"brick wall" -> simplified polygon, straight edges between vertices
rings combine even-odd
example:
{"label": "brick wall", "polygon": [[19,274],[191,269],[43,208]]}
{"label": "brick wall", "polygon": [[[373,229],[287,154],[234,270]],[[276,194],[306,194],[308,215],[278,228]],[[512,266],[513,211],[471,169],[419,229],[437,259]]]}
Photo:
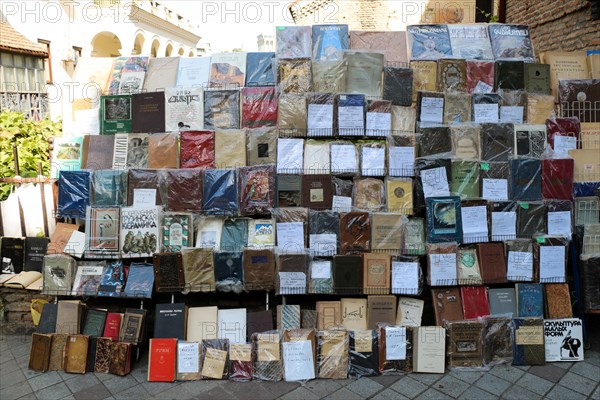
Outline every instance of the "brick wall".
{"label": "brick wall", "polygon": [[51,302],[55,299],[51,296],[42,295],[36,292],[28,291],[20,289],[14,289],[3,287],[0,290],[0,302],[3,306],[4,314],[4,319],[0,321],[2,327],[3,333],[28,333],[34,330],[30,309],[32,299],[44,299]]}
{"label": "brick wall", "polygon": [[532,40],[537,54],[547,51],[557,50],[570,51],[586,49],[600,48],[600,19],[594,20],[594,13],[592,9],[592,3],[598,0],[507,0],[506,9],[506,23],[524,24],[530,27]]}

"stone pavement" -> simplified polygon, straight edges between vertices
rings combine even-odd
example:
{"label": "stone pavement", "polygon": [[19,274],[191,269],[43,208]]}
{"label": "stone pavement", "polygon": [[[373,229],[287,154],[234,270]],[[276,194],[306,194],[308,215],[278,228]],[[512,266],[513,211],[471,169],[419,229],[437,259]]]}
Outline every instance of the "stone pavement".
{"label": "stone pavement", "polygon": [[130,375],[125,377],[92,373],[77,375],[58,372],[39,373],[27,369],[31,336],[0,336],[0,400],[24,399],[42,400],[65,399],[89,400],[96,399],[240,399],[334,399],[347,400],[371,398],[380,400],[425,399],[524,399],[531,400],[544,398],[561,400],[572,399],[600,399],[600,345],[585,352],[586,361],[577,363],[554,363],[543,366],[524,367],[498,366],[487,372],[448,372],[442,375],[414,374],[403,376],[385,376],[352,380],[315,380],[304,384],[281,382],[254,382],[242,383],[223,381],[205,381],[166,383],[146,383],[147,358],[141,360]]}

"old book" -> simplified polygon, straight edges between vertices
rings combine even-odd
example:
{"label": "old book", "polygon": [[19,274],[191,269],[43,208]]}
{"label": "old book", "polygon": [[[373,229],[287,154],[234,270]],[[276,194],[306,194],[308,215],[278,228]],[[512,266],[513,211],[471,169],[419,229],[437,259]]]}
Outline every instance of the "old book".
{"label": "old book", "polygon": [[77,271],[73,283],[73,287],[71,293],[72,296],[96,296],[103,276],[106,265],[106,261],[79,261],[77,264]]}
{"label": "old book", "polygon": [[111,350],[112,340],[111,338],[101,337],[97,341],[95,361],[94,368],[94,372],[99,373],[108,373],[109,371],[111,356]]}
{"label": "old book", "polygon": [[147,263],[137,263],[133,262],[130,266],[126,284],[123,293],[124,297],[143,298],[151,298],[153,292],[154,282],[154,271],[153,264]]}
{"label": "old book", "polygon": [[278,111],[276,97],[276,91],[274,87],[247,87],[242,89],[242,99],[241,122],[242,128],[252,128],[271,127],[277,125],[277,119]]}
{"label": "old book", "polygon": [[536,203],[530,203],[520,202],[517,208],[517,236],[519,237],[526,238],[545,233],[547,208],[544,204]]}
{"label": "old book", "polygon": [[313,93],[311,94],[307,94],[307,101],[308,105],[307,114],[307,136],[312,137],[324,137],[333,136],[335,94],[329,93]]}
{"label": "old book", "polygon": [[545,358],[545,362],[564,361],[580,361],[584,359],[583,336],[583,325],[581,319],[571,318],[564,318],[562,319],[548,319],[544,320],[544,336]]}
{"label": "old book", "polygon": [[76,262],[72,257],[61,254],[54,255],[47,255],[44,257],[43,278],[43,293],[50,294],[61,294],[66,295],[71,293],[73,281],[76,271]]}
{"label": "old book", "polygon": [[110,94],[137,93],[142,90],[145,73],[147,70],[149,57],[145,56],[124,56],[122,57],[117,57],[113,65],[112,73],[105,89],[106,92]]}
{"label": "old book", "polygon": [[[339,233],[339,216],[337,213],[330,211],[317,211],[309,210],[309,247],[315,257],[324,257],[331,256],[337,253]],[[327,273],[324,271],[319,273],[319,275]]]}
{"label": "old book", "polygon": [[90,185],[91,171],[69,171],[61,170],[58,183],[57,212],[57,216],[64,218],[77,218],[84,219],[87,206],[89,206],[90,196]]}
{"label": "old book", "polygon": [[252,336],[252,342],[253,350],[257,355],[254,364],[253,378],[256,380],[273,381],[279,381],[283,379],[283,364],[281,356],[280,344],[281,340],[280,335],[276,333],[257,333]]}
{"label": "old book", "polygon": [[243,257],[244,263],[244,287],[248,290],[272,290],[274,287],[275,275],[275,257],[271,249],[245,249]]}
{"label": "old book", "polygon": [[195,380],[201,380],[200,368],[201,350],[199,342],[190,342],[178,341],[176,345],[177,349],[176,362],[176,379],[184,381]]}
{"label": "old book", "polygon": [[247,335],[250,341],[254,333],[268,332],[273,330],[274,326],[273,310],[264,310],[266,311],[247,312]]}
{"label": "old book", "polygon": [[115,341],[118,341],[122,318],[123,318],[123,314],[117,313],[108,313],[107,315],[105,324],[102,336],[106,338],[109,338]]}
{"label": "old book", "polygon": [[515,125],[515,135],[514,137],[515,141],[514,148],[516,156],[540,158],[545,151],[547,142],[546,135],[546,127],[543,125],[531,125]]}
{"label": "old book", "polygon": [[182,290],[185,284],[185,280],[182,262],[182,257],[180,253],[161,253],[153,255],[156,292],[172,292]]}
{"label": "old book", "polygon": [[[375,211],[384,208],[385,204],[385,184],[383,180],[378,178],[354,178],[353,197],[353,205],[356,209],[365,210],[371,210]],[[385,173],[382,169],[376,168],[373,170],[369,170],[367,166],[367,157],[363,156],[363,168],[362,172],[363,176],[374,172],[374,175],[384,175]],[[361,150],[365,151],[376,150],[377,157],[370,158],[373,160],[377,159],[380,167],[383,166],[383,159],[385,153],[383,148],[371,148],[365,147]]]}
{"label": "old book", "polygon": [[368,302],[367,313],[367,329],[377,329],[378,323],[388,323],[393,324],[396,319],[396,297],[392,295],[369,295],[367,300]]}
{"label": "old book", "polygon": [[492,52],[496,60],[518,60],[530,62],[535,62],[535,57],[528,27],[523,25],[495,24],[488,25],[492,48]]}
{"label": "old book", "polygon": [[348,30],[348,25],[342,24],[318,24],[312,26],[312,59],[316,61],[331,60],[340,60],[343,56],[343,51],[349,49]]}
{"label": "old book", "polygon": [[409,178],[386,178],[386,184],[387,208],[388,212],[396,212],[407,215],[412,215],[414,211],[413,204],[413,180]]}
{"label": "old book", "polygon": [[579,119],[575,117],[564,117],[562,118],[554,118],[546,120],[546,124],[548,140],[549,143],[554,152],[554,158],[567,158],[569,150],[577,149],[577,142],[580,137],[580,126]]}
{"label": "old book", "polygon": [[58,302],[56,326],[56,333],[64,333],[68,334],[75,335],[80,334],[82,321],[84,304],[79,300],[62,300]]}
{"label": "old book", "polygon": [[2,273],[20,274],[23,271],[25,255],[25,240],[22,238],[15,238],[3,237],[0,243],[0,255],[2,258]]}
{"label": "old book", "polygon": [[204,103],[204,129],[240,129],[240,90],[211,90],[205,92]]}
{"label": "old book", "polygon": [[301,310],[301,328],[304,329],[316,329],[317,327],[317,311],[315,310]]}
{"label": "old book", "polygon": [[501,124],[485,123],[481,125],[481,138],[482,160],[487,161],[508,161],[510,155],[512,155],[514,150],[513,148],[514,144],[513,136],[514,128],[514,124]]}
{"label": "old book", "polygon": [[143,91],[144,93],[161,91],[157,89],[163,89],[176,86],[177,75],[180,59],[179,57],[163,57],[159,58],[150,58],[143,85]]}
{"label": "old book", "polygon": [[83,137],[81,163],[81,168],[95,171],[108,169],[112,168],[113,158],[113,152],[115,140],[115,136],[109,135],[87,135]]}
{"label": "old book", "polygon": [[487,287],[481,286],[461,286],[461,296],[464,319],[474,319],[490,315]]}
{"label": "old book", "polygon": [[87,360],[89,341],[90,337],[86,335],[69,335],[64,350],[64,361],[63,363],[64,371],[68,373],[72,373],[85,374],[87,367]]}
{"label": "old book", "polygon": [[166,186],[166,195],[164,200],[165,208],[171,211],[186,212],[202,210],[202,202],[203,174],[201,169],[168,169],[161,172],[160,178],[162,186]]}
{"label": "old book", "polygon": [[479,198],[480,186],[480,166],[477,161],[457,160],[452,160],[451,169],[450,192],[454,194],[459,195],[462,200],[467,200]]}
{"label": "old book", "polygon": [[341,317],[341,325],[347,330],[367,330],[367,299],[341,298],[341,308],[342,312]]}
{"label": "old book", "polygon": [[159,207],[129,207],[121,209],[121,224],[120,235],[121,257],[126,258],[152,257],[155,252],[159,252],[160,248],[160,230]]}
{"label": "old book", "polygon": [[52,154],[51,177],[54,178],[58,178],[60,171],[74,171],[82,169],[82,162],[84,155],[84,136],[65,136],[54,138]]}
{"label": "old book", "polygon": [[204,91],[201,86],[187,87],[181,87],[170,87],[166,88],[164,93],[165,99],[165,130],[168,132],[174,132],[192,130],[199,130],[204,128]]}
{"label": "old book", "polygon": [[206,292],[213,291],[215,287],[214,262],[214,258],[213,249],[201,248],[184,248],[182,251],[182,264],[184,272],[185,284],[186,290],[193,292]]}
{"label": "old book", "polygon": [[276,53],[278,58],[302,58],[306,57],[310,58],[312,53],[311,28],[307,26],[278,26],[276,29]]}
{"label": "old book", "polygon": [[336,294],[356,294],[364,291],[362,265],[363,263],[361,255],[335,255],[333,262],[333,268],[334,290]]}
{"label": "old book", "polygon": [[338,60],[328,61],[313,61],[311,66],[312,84],[312,90],[316,93],[342,93],[346,92],[346,80],[347,62],[342,59]]}
{"label": "old book", "polygon": [[398,303],[398,309],[395,323],[398,325],[407,327],[410,326],[412,327],[421,326],[421,323],[424,305],[424,301],[420,299],[416,299],[407,297],[400,297]]}
{"label": "old book", "polygon": [[422,127],[420,130],[426,128],[437,127],[443,123],[444,97],[444,93],[432,91],[418,91],[416,102],[417,108],[417,121],[428,123],[429,126]]}
{"label": "old book", "polygon": [[[119,254],[120,209],[117,207],[90,207],[86,213],[86,248],[84,252],[86,258],[94,259],[103,258],[117,258]],[[81,271],[88,275],[102,275],[102,270],[98,271],[90,270]],[[97,262],[94,264],[80,264],[86,266],[104,268],[105,262]],[[74,284],[74,290],[78,290],[79,286]]]}
{"label": "old book", "polygon": [[528,318],[530,317],[543,318],[544,314],[543,284],[533,284],[517,283],[515,286],[517,301],[517,316],[520,318]]}
{"label": "old book", "polygon": [[137,344],[142,341],[144,333],[144,323],[146,314],[146,310],[126,309],[120,329],[119,334],[119,341],[128,343]]}
{"label": "old book", "polygon": [[477,256],[481,271],[482,276],[484,283],[489,284],[502,283],[506,282],[506,262],[504,249],[501,243],[477,243]]}
{"label": "old book", "polygon": [[100,103],[100,132],[104,135],[113,135],[119,133],[132,133],[132,102],[131,95],[116,95],[114,96],[101,96]]}
{"label": "old book", "polygon": [[192,342],[199,342],[208,339],[217,339],[217,324],[218,326],[217,313],[218,309],[215,305],[214,307],[192,307],[188,309],[187,332],[186,340]]}
{"label": "old book", "polygon": [[197,168],[206,169],[215,167],[215,131],[181,131],[180,147],[181,151],[180,160],[180,168]]}
{"label": "old book", "polygon": [[32,370],[40,372],[44,372],[48,371],[49,362],[51,347],[52,335],[46,334],[33,333],[32,338],[32,342],[29,360],[28,368]]}
{"label": "old book", "polygon": [[247,156],[246,158],[248,166],[252,166],[266,164],[276,164],[277,144],[277,130],[274,128],[265,128],[263,129],[251,129],[247,131]]}
{"label": "old book", "polygon": [[317,339],[319,344],[317,360],[318,378],[323,379],[347,379],[348,373],[348,364],[349,354],[348,356],[349,346],[348,333],[344,330],[326,330],[317,332]]}
{"label": "old book", "polygon": [[410,67],[413,71],[413,86],[412,103],[416,102],[417,98],[417,93],[420,91],[427,91],[431,92],[436,90],[437,84],[437,70],[438,66],[436,61],[414,61],[410,61]]}
{"label": "old book", "polygon": [[64,253],[67,244],[74,231],[78,231],[81,225],[77,224],[72,224],[62,223],[58,222],[56,226],[55,230],[51,236],[49,245],[48,246],[46,254],[51,255],[58,255]]}
{"label": "old book", "polygon": [[189,58],[185,57],[180,57],[177,75],[176,86],[181,87],[191,86],[206,87],[208,86],[210,71],[211,57],[193,57]]}
{"label": "old book", "polygon": [[495,63],[490,61],[466,60],[466,75],[467,79],[466,84],[466,89],[467,93],[490,93],[493,91],[495,78],[494,69]]}
{"label": "old book", "polygon": [[241,251],[221,251],[215,253],[214,259],[215,273],[215,285],[218,291],[240,291],[243,286],[243,264],[242,260],[243,254]]}
{"label": "old book", "polygon": [[402,233],[403,237],[403,243],[401,247],[403,254],[412,255],[423,255],[426,253],[425,248],[425,222],[423,218],[411,218],[408,222],[404,224]]}
{"label": "old book", "polygon": [[137,133],[141,132],[146,133],[165,132],[165,95],[161,92],[150,92],[146,93],[132,94],[131,99],[132,125],[132,132]]}
{"label": "old book", "polygon": [[437,60],[441,58],[447,57],[452,55],[451,43],[448,29],[446,25],[408,25],[407,30],[408,46],[411,60]]}
{"label": "old book", "polygon": [[551,51],[541,53],[542,63],[550,65],[550,83],[551,91],[557,101],[558,101],[558,88],[560,80],[566,80],[585,79],[589,78],[589,69],[586,60],[586,55],[584,51],[571,51],[567,52],[557,51]]}
{"label": "old book", "polygon": [[528,93],[546,95],[551,95],[550,70],[550,65],[546,64],[530,63],[525,63],[524,67],[525,89]]}
{"label": "old book", "polygon": [[173,304],[157,304],[156,306],[154,320],[154,338],[176,338],[183,341],[186,337],[187,319],[187,306],[182,303],[175,303]]}
{"label": "old book", "polygon": [[302,206],[306,208],[319,209],[330,209],[332,204],[333,194],[333,187],[330,175],[304,175],[302,178]]}
{"label": "old book", "polygon": [[103,170],[98,170],[93,172],[91,182],[90,201],[91,207],[107,207],[122,206],[126,204],[127,198],[127,189],[128,171],[124,170],[118,170],[107,169]]}
{"label": "old book", "polygon": [[156,338],[154,339],[150,339],[150,343],[148,367],[148,374],[147,378],[148,382],[173,382],[176,377],[177,342],[177,339],[173,338]]}
{"label": "old book", "polygon": [[333,329],[341,325],[341,301],[316,301],[317,321],[317,330],[326,330]]}
{"label": "old book", "polygon": [[45,334],[54,333],[56,328],[56,324],[57,312],[58,304],[46,303],[43,307],[40,319],[37,330],[37,333]]}
{"label": "old book", "polygon": [[302,179],[300,176],[288,175],[282,175],[278,174],[276,178],[276,189],[277,193],[276,204],[279,207],[300,207],[302,200]]}
{"label": "old book", "polygon": [[551,319],[570,318],[573,316],[569,287],[567,283],[549,283],[544,285],[545,300],[546,308],[546,317]]}
{"label": "old book", "polygon": [[124,266],[122,261],[113,261],[108,263],[106,267],[98,289],[98,297],[119,297],[121,294],[125,284],[125,275]]}
{"label": "old book", "polygon": [[348,51],[343,53],[344,60],[347,62],[346,89],[349,93],[360,93],[369,96],[382,96],[382,90],[383,54],[373,53],[367,53]]}
{"label": "old book", "polygon": [[524,63],[521,61],[496,61],[495,70],[495,91],[497,92],[503,90],[525,90],[525,74]]}
{"label": "old book", "polygon": [[247,313],[245,308],[237,308],[239,309],[218,310],[217,317],[218,324],[217,331],[217,336],[219,340],[227,340],[231,343],[246,343],[246,315]]}
{"label": "old book", "polygon": [[203,200],[204,198],[204,210],[206,214],[213,215],[234,215],[238,210],[238,203],[237,180],[236,170],[205,170]]}
{"label": "old book", "polygon": [[378,375],[379,357],[379,347],[378,332],[376,328],[375,330],[353,330],[348,332],[349,336],[349,349],[350,365],[348,374],[350,378],[354,378]]}
{"label": "old book", "polygon": [[220,129],[215,130],[215,168],[226,169],[242,167],[246,165],[246,150],[245,146],[246,142],[246,135],[244,130],[236,129],[230,129],[226,130]]}
{"label": "old book", "polygon": [[295,58],[293,59],[278,59],[278,73],[279,93],[284,94],[292,94],[303,95],[311,91],[311,83],[312,79],[311,74],[311,60],[308,58]]}
{"label": "old book", "polygon": [[129,374],[131,370],[131,365],[132,349],[133,345],[130,343],[117,342],[119,343],[111,343],[109,373],[120,376],[124,376]]}
{"label": "old book", "polygon": [[[568,159],[559,159],[551,160],[558,164],[562,164],[566,169],[554,174],[562,176],[557,183],[563,185],[563,192],[571,180],[574,182],[594,182],[600,180],[600,161],[597,156],[597,149],[591,149],[583,149],[569,150],[568,153],[573,160]],[[573,170],[572,174],[569,173]],[[563,197],[566,195],[563,193]]]}
{"label": "old book", "polygon": [[512,365],[545,365],[544,327],[544,320],[541,318],[517,318],[513,320],[514,326],[513,359]]}
{"label": "old book", "polygon": [[471,97],[469,94],[462,92],[449,92],[445,94],[445,99],[443,121],[445,124],[466,123],[470,122],[472,119],[471,112],[472,108],[471,101]]}
{"label": "old book", "polygon": [[372,213],[372,237],[371,250],[396,250],[402,242],[404,219],[403,213],[391,213]]}
{"label": "old book", "polygon": [[509,161],[510,174],[509,181],[509,199],[516,201],[532,201],[541,200],[542,190],[542,175],[541,160],[533,158],[516,158]]}
{"label": "old book", "polygon": [[[158,205],[162,205],[162,194],[160,188],[159,175],[158,170],[136,168],[128,170],[128,181],[127,204],[130,207],[135,205],[138,208],[148,207]],[[126,215],[130,216],[122,208],[122,217]]]}
{"label": "old book", "polygon": [[148,137],[148,162],[147,167],[150,169],[157,169],[178,168],[180,163],[179,158],[179,138],[177,134],[153,134]]}
{"label": "old book", "polygon": [[443,326],[443,321],[455,321],[464,319],[461,297],[459,288],[433,288],[432,293],[433,305],[435,316],[437,326]]}
{"label": "old book", "polygon": [[396,373],[410,373],[413,369],[413,332],[412,328],[394,326],[391,324],[382,324],[378,327],[379,339],[379,373],[385,375]]}
{"label": "old book", "polygon": [[600,149],[600,123],[584,123],[586,122],[580,124],[581,134],[581,149],[587,150],[590,149]]}
{"label": "old book", "polygon": [[390,273],[391,267],[390,258],[389,254],[365,253],[363,256],[363,294],[385,294],[389,293],[391,285],[390,279],[391,279]]}
{"label": "old book", "polygon": [[437,155],[440,157],[451,152],[452,150],[452,144],[450,136],[450,128],[442,126],[438,126],[436,127],[432,127],[420,128],[417,134],[417,147],[418,145],[417,157],[425,157]]}
{"label": "old book", "polygon": [[366,212],[360,212],[356,212],[342,213],[340,217],[340,253],[346,253],[354,251],[367,251],[370,249],[371,227],[370,214]]}
{"label": "old book", "polygon": [[448,28],[453,56],[471,60],[490,60],[494,59],[492,52],[487,26],[479,24],[449,24]]}
{"label": "old book", "polygon": [[514,288],[490,288],[488,292],[490,315],[493,316],[506,316],[510,318],[516,316],[516,301]]}
{"label": "old book", "polygon": [[448,197],[431,197],[426,199],[427,227],[427,235],[429,243],[455,242],[462,243],[462,219],[460,209],[460,197],[456,196],[450,196]]}
{"label": "old book", "polygon": [[512,318],[504,317],[491,317],[483,319],[484,327],[484,360],[486,365],[494,365],[511,362],[512,358],[512,347],[513,343],[512,336],[513,329]]}
{"label": "old book", "polygon": [[278,330],[295,329],[300,329],[301,324],[300,315],[300,305],[277,305],[277,324]]}
{"label": "old book", "polygon": [[85,322],[83,326],[82,333],[84,335],[88,335],[92,337],[99,337],[103,335],[107,314],[106,310],[95,309],[91,309],[86,312]]}
{"label": "old book", "polygon": [[354,50],[380,52],[384,53],[384,61],[389,64],[403,65],[409,63],[406,44],[406,31],[378,31],[370,30],[366,31],[358,30],[350,30],[350,49]]}
{"label": "old book", "polygon": [[213,53],[211,57],[211,67],[209,81],[210,87],[219,88],[238,88],[244,86],[245,82],[246,64],[246,52],[236,52],[234,53]]}
{"label": "old book", "polygon": [[462,92],[466,91],[466,64],[465,60],[457,59],[441,59],[438,61],[437,82],[437,92],[453,92],[455,91]]}
{"label": "old book", "polygon": [[448,366],[454,368],[474,368],[483,367],[484,362],[483,349],[483,332],[484,324],[478,321],[457,321],[448,324],[446,328],[448,334],[447,353],[448,361]]}
{"label": "old book", "polygon": [[445,369],[446,333],[446,329],[437,326],[435,327],[419,327],[413,328],[413,372],[422,373],[444,373]]}
{"label": "old book", "polygon": [[275,52],[248,52],[246,56],[246,78],[245,87],[263,86],[276,86],[276,75],[273,67],[275,55]]}
{"label": "old book", "polygon": [[48,371],[64,371],[64,353],[65,347],[67,342],[68,334],[58,334],[54,333],[56,334],[52,334],[52,340],[49,359],[48,367]]}
{"label": "old book", "polygon": [[458,249],[457,258],[457,276],[458,284],[463,285],[480,285],[484,283],[481,275],[479,264],[477,257],[476,248],[473,246],[468,246],[466,247],[462,247]]}
{"label": "old book", "polygon": [[391,101],[394,106],[410,106],[412,103],[413,79],[413,71],[408,68],[402,68],[387,66],[384,69],[383,99]]}

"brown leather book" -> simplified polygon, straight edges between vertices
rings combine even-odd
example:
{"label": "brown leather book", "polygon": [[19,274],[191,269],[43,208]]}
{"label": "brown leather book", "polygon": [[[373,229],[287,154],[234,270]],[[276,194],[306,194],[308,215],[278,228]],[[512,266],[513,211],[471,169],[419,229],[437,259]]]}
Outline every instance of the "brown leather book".
{"label": "brown leather book", "polygon": [[378,329],[377,323],[385,323],[394,324],[396,320],[397,300],[396,296],[392,295],[372,295],[368,297],[368,306],[367,310],[368,322],[368,329]]}
{"label": "brown leather book", "polygon": [[357,212],[342,213],[340,217],[340,244],[341,254],[345,254],[350,252],[363,251],[370,251],[371,233],[371,227],[370,214],[367,212]]}
{"label": "brown leather book", "polygon": [[459,367],[472,368],[483,367],[484,358],[483,353],[483,331],[484,325],[478,321],[457,321],[447,325],[448,340],[447,345],[447,362],[450,367]]}
{"label": "brown leather book", "polygon": [[166,134],[156,134],[148,136],[148,168],[152,169],[179,168],[179,139],[178,134],[168,133]]}
{"label": "brown leather book", "polygon": [[481,271],[482,278],[485,284],[507,283],[506,270],[506,262],[504,248],[502,243],[479,243],[477,246],[477,257]]}
{"label": "brown leather book", "polygon": [[460,288],[456,287],[449,288],[441,288],[431,289],[435,317],[437,326],[443,326],[443,321],[456,321],[464,319],[463,315],[462,302],[460,292]]}
{"label": "brown leather book", "polygon": [[290,272],[295,273],[303,273],[307,278],[308,274],[308,256],[304,254],[282,254],[277,257],[277,273],[275,277],[275,285],[276,293],[297,294],[306,294],[307,288],[306,280],[304,286],[298,286],[294,287],[286,286],[282,287],[279,273],[286,273]]}
{"label": "brown leather book", "polygon": [[203,171],[200,169],[169,169],[160,172],[161,184],[166,187],[166,195],[165,204],[168,210],[181,212],[196,211],[198,212],[202,210],[203,188]]}
{"label": "brown leather book", "polygon": [[94,370],[97,373],[108,373],[110,365],[111,359],[111,347],[113,342],[112,338],[102,337],[98,339],[96,350],[96,354]]}
{"label": "brown leather book", "polygon": [[273,290],[275,277],[275,257],[273,251],[268,249],[245,249],[243,255],[244,277],[244,285],[247,290]]}
{"label": "brown leather book", "polygon": [[124,376],[130,373],[131,369],[131,360],[132,344],[128,343],[118,342],[111,344],[111,353],[110,360],[109,373],[115,375]]}
{"label": "brown leather book", "polygon": [[573,316],[569,287],[567,283],[552,283],[550,284],[545,284],[544,287],[546,303],[546,318],[551,319],[555,319],[572,318]]}
{"label": "brown leather book", "polygon": [[97,170],[104,170],[112,168],[113,161],[114,135],[85,135],[83,140],[82,159],[81,168],[83,169],[96,171]]}
{"label": "brown leather book", "polygon": [[181,253],[159,253],[153,255],[153,260],[155,280],[155,287],[157,292],[162,293],[180,292],[185,287],[185,278],[183,268]]}
{"label": "brown leather book", "polygon": [[466,64],[465,60],[455,59],[442,59],[438,61],[437,80],[437,92],[466,92]]}
{"label": "brown leather book", "polygon": [[164,92],[150,92],[133,94],[131,100],[132,126],[132,132],[137,133],[144,133],[165,132],[165,97]]}
{"label": "brown leather book", "polygon": [[119,334],[119,341],[128,343],[137,344],[142,340],[144,329],[144,322],[146,314],[146,310],[134,309],[126,309],[121,326]]}
{"label": "brown leather book", "polygon": [[161,205],[163,204],[159,182],[158,170],[142,169],[130,169],[128,172],[128,182],[127,205],[133,206],[135,189],[156,189],[156,205]]}
{"label": "brown leather book", "polygon": [[333,193],[333,184],[331,175],[302,175],[302,206],[307,208],[316,209],[329,209],[332,207]]}
{"label": "brown leather book", "polygon": [[89,341],[89,335],[68,335],[67,341],[64,352],[64,360],[63,364],[65,372],[72,373],[85,374],[87,365],[87,360]]}
{"label": "brown leather book", "polygon": [[390,291],[391,268],[390,255],[381,253],[365,253],[363,256],[363,276],[364,294],[388,294]]}
{"label": "brown leather book", "polygon": [[67,342],[68,334],[54,333],[56,334],[52,334],[52,341],[50,355],[49,366],[48,371],[57,371],[64,370],[63,361],[64,363],[64,350]]}
{"label": "brown leather book", "polygon": [[413,366],[413,327],[406,327],[406,354],[404,360],[388,360],[386,342],[386,326],[383,325],[378,328],[379,332],[379,372],[382,374],[397,372],[412,372]]}
{"label": "brown leather book", "polygon": [[32,343],[28,367],[32,370],[42,372],[48,371],[49,362],[51,347],[52,336],[49,334],[43,334],[33,333],[32,338]]}

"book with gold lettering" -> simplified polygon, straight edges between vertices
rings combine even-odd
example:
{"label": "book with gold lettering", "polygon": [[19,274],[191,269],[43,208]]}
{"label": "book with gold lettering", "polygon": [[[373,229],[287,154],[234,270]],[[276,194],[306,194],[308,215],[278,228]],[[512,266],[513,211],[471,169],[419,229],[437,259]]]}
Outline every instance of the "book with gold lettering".
{"label": "book with gold lettering", "polygon": [[390,256],[389,254],[374,253],[365,253],[363,256],[363,290],[365,294],[388,294],[390,290],[391,269]]}

